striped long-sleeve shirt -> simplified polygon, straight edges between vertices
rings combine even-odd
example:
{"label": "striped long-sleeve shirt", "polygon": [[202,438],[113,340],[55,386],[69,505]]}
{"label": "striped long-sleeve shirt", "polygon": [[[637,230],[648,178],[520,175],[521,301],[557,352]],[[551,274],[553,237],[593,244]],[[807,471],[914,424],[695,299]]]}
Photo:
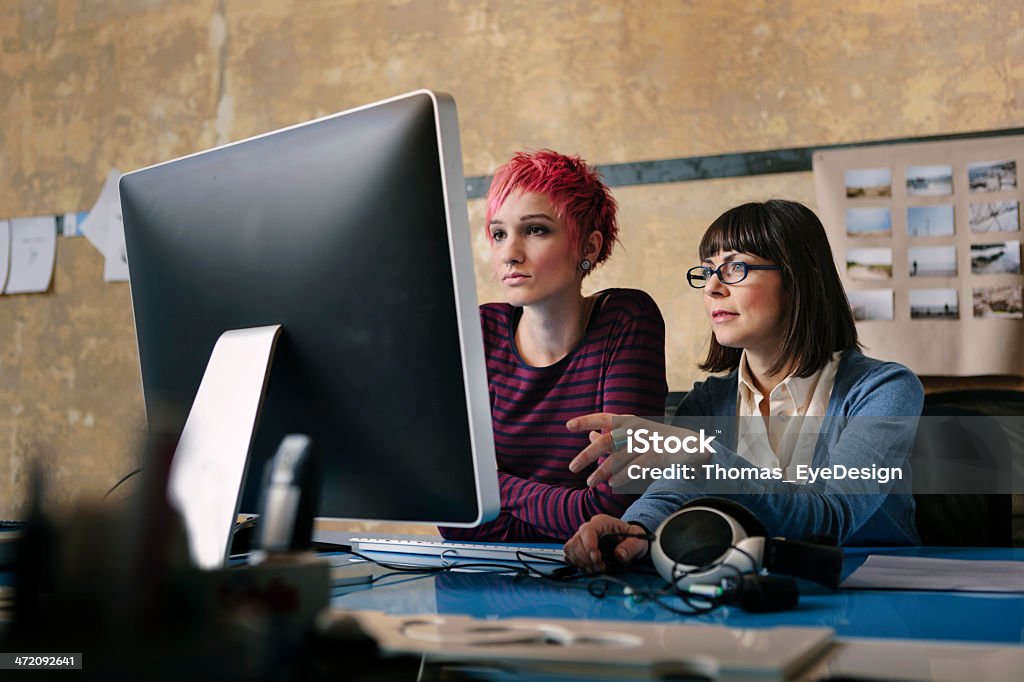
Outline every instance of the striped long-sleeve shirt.
{"label": "striped long-sleeve shirt", "polygon": [[571,433],[564,427],[569,418],[597,412],[662,416],[667,388],[665,376],[665,324],[656,303],[644,292],[628,289],[612,289],[600,293],[597,308],[579,345],[564,358],[550,367],[530,367],[520,357],[514,344],[515,328],[522,310],[507,304],[484,304],[480,310],[487,361],[487,367],[502,508],[499,518],[473,529],[441,528],[445,538],[500,541],[566,541],[584,521],[599,513],[619,516],[635,498],[613,493],[606,483],[592,489],[586,486],[586,479],[596,466],[575,474],[569,471],[568,463],[589,444],[588,433]]}

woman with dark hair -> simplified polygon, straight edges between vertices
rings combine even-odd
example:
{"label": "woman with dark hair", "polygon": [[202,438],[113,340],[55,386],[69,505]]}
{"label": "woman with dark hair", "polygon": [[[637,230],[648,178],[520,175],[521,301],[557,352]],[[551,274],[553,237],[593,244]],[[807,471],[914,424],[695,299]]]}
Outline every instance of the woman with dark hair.
{"label": "woman with dark hair", "polygon": [[[687,271],[689,286],[702,290],[712,332],[708,354],[699,367],[710,372],[729,372],[696,384],[681,404],[676,416],[730,418],[734,428],[724,430],[709,451],[687,455],[686,464],[695,468],[692,479],[658,480],[620,519],[600,515],[583,525],[566,545],[567,558],[588,570],[604,570],[597,544],[601,534],[622,533],[644,537],[689,500],[708,494],[717,471],[735,469],[757,472],[724,495],[748,507],[774,535],[798,537],[829,534],[844,544],[917,544],[908,462],[923,401],[923,387],[907,367],[870,358],[860,352],[856,328],[823,227],[812,211],[797,202],[774,200],[742,205],[725,212],[708,228],[699,246],[701,264]],[[591,443],[569,466],[575,472],[608,455],[588,480],[588,484],[627,481],[654,459],[629,452],[624,436],[628,427],[655,430],[663,437],[687,435],[689,431],[606,414],[594,414],[569,421],[570,431],[591,431]],[[902,481],[867,480],[843,483],[801,480],[801,472],[876,471],[906,471]],[[625,562],[646,553],[647,540],[626,538],[616,546],[615,558]]]}
{"label": "woman with dark hair", "polygon": [[607,483],[587,487],[585,471],[571,472],[567,463],[589,443],[587,433],[571,433],[564,428],[567,418],[594,412],[653,415],[663,414],[665,397],[664,322],[656,303],[644,291],[611,288],[585,297],[581,290],[583,279],[610,256],[618,234],[616,202],[598,174],[577,157],[542,150],[518,154],[496,171],[487,195],[486,227],[493,271],[501,283],[507,302],[481,305],[480,314],[483,331],[502,508],[497,520],[471,529],[441,528],[445,538],[502,541],[566,541],[581,524],[596,514],[620,515],[636,497],[613,493]]}

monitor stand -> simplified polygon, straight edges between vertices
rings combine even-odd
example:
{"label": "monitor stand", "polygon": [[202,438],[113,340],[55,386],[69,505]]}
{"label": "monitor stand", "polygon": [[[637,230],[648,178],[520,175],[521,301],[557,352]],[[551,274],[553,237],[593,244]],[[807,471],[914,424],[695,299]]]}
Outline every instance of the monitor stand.
{"label": "monitor stand", "polygon": [[182,516],[189,538],[190,553],[194,563],[203,569],[215,569],[224,566],[237,514],[259,412],[265,395],[271,362],[282,325],[225,331],[216,342],[172,460],[168,486],[168,500]]}

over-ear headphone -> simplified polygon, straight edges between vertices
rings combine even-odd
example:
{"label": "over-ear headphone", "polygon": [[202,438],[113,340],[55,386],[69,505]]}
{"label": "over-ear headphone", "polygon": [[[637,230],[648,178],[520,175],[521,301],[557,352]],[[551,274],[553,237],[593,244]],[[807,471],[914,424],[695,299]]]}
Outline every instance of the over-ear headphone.
{"label": "over-ear headphone", "polygon": [[764,570],[808,579],[833,588],[838,586],[843,560],[842,550],[838,547],[803,541],[768,538],[765,527],[750,510],[735,501],[716,497],[702,497],[689,502],[658,526],[650,551],[655,568],[664,579],[678,589],[698,584],[718,584],[725,580],[734,580],[742,574]]}

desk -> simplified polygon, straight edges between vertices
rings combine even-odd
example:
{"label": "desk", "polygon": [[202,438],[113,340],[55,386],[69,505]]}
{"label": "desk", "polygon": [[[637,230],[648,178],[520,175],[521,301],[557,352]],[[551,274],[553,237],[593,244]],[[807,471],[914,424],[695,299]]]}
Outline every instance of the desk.
{"label": "desk", "polygon": [[[625,597],[596,598],[578,585],[549,583],[506,576],[468,573],[446,573],[427,577],[389,577],[373,588],[335,590],[331,606],[350,611],[381,611],[394,615],[433,614],[444,616],[466,615],[481,619],[532,618],[585,619],[719,625],[752,629],[780,626],[828,627],[835,631],[836,643],[818,665],[805,672],[800,680],[844,679],[971,680],[1018,680],[1024,662],[1024,594],[964,593],[911,591],[832,591],[803,582],[799,608],[777,614],[751,614],[729,606],[706,616],[677,616],[649,602],[637,602]],[[843,576],[850,574],[871,554],[914,556],[952,559],[1009,560],[1024,562],[1024,549],[938,548],[847,549]],[[661,586],[660,578],[626,574],[632,580]]]}
{"label": "desk", "polygon": [[[514,579],[508,576],[465,573],[445,573],[433,576],[391,577],[371,589],[335,590],[331,606],[344,610],[376,610],[396,615],[418,614],[467,615],[479,618],[535,617],[709,623],[749,628],[789,625],[831,627],[838,637],[857,637],[1013,644],[1024,644],[1024,594],[965,593],[890,591],[832,591],[803,582],[799,607],[791,611],[771,614],[750,614],[733,607],[725,607],[711,614],[697,617],[681,617],[650,603],[638,602],[622,597],[595,598],[578,584],[553,584],[531,579]],[[844,578],[873,553],[955,559],[1020,560],[1024,571],[1024,549],[934,548],[846,549]],[[630,580],[646,580],[652,585],[662,585],[659,577],[631,576]]]}
{"label": "desk", "polygon": [[[679,617],[654,605],[617,596],[598,600],[577,585],[547,583],[507,576],[467,573],[447,573],[425,577],[395,575],[376,585],[333,590],[331,606],[342,611],[380,611],[395,615],[430,614],[480,618],[555,618],[721,626],[753,629],[786,626],[830,627],[838,638],[817,665],[801,674],[801,682],[840,678],[962,681],[1004,680],[1018,682],[1024,662],[1024,594],[997,594],[877,591],[831,591],[815,587],[803,593],[798,609],[778,614],[749,614],[731,607],[700,617]],[[870,553],[961,559],[1015,560],[1024,563],[1024,549],[968,549],[902,548],[898,549],[848,551],[844,571],[846,575],[862,563]],[[346,538],[318,533],[319,540],[341,542]],[[656,586],[660,578],[633,576]],[[8,583],[11,575],[0,572],[0,587]]]}

